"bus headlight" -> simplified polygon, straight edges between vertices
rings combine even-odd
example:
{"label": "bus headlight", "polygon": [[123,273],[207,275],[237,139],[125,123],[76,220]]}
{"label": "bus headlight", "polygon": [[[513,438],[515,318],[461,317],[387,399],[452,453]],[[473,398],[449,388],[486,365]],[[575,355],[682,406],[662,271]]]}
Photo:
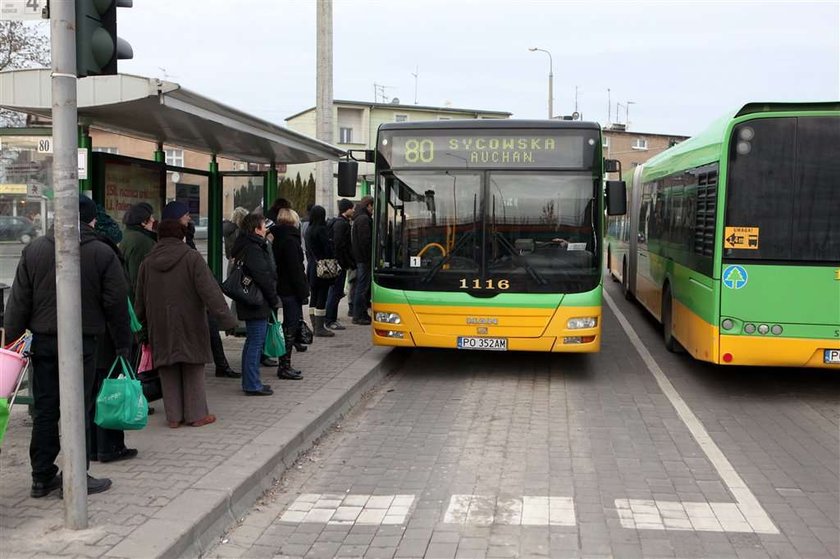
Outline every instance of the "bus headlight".
{"label": "bus headlight", "polygon": [[575,329],[594,328],[597,324],[597,318],[593,317],[585,317],[581,318],[572,318],[568,320],[567,325],[567,329]]}
{"label": "bus headlight", "polygon": [[378,336],[390,338],[401,339],[405,339],[405,333],[400,331],[382,330],[376,329],[375,331]]}
{"label": "bus headlight", "polygon": [[396,313],[382,312],[375,312],[375,321],[378,322],[392,324],[400,324],[401,320],[400,316]]}

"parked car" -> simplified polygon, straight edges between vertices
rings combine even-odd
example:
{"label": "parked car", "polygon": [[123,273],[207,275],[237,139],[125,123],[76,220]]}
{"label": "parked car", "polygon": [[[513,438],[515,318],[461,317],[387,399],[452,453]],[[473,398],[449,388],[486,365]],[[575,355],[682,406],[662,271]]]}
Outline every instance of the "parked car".
{"label": "parked car", "polygon": [[31,240],[37,236],[37,231],[33,222],[26,217],[2,215],[0,218],[0,241],[12,241],[17,240],[24,244],[28,244]]}
{"label": "parked car", "polygon": [[208,217],[202,217],[197,220],[195,231],[195,240],[207,240]]}

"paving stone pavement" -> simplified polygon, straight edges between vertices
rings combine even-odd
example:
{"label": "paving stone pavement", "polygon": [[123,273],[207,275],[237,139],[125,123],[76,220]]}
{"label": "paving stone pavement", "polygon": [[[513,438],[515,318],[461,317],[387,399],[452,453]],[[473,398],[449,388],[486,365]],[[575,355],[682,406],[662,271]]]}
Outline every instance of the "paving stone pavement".
{"label": "paving stone pavement", "polygon": [[[357,557],[409,558],[532,557],[823,558],[840,557],[840,447],[837,378],[809,371],[712,367],[664,351],[657,331],[637,308],[621,304],[658,363],[769,516],[772,529],[750,525],[722,476],[669,402],[609,311],[605,311],[605,339],[601,355],[589,356],[414,351],[401,372],[390,377],[303,461],[301,469],[290,472],[207,556],[296,558]],[[372,498],[397,499],[412,503],[401,524],[386,523],[387,512],[362,518],[360,507]]]}
{"label": "paving stone pavement", "polygon": [[[317,338],[306,353],[293,353],[294,364],[305,373],[302,381],[278,380],[273,369],[262,367],[262,378],[276,390],[274,396],[254,398],[243,395],[238,379],[216,379],[213,367],[207,367],[207,389],[210,411],[218,417],[217,423],[199,428],[167,429],[161,401],[153,404],[156,410],[145,430],[127,433],[126,444],[139,450],[138,458],[122,462],[91,465],[90,474],[112,478],[114,485],[110,491],[89,497],[90,529],[76,532],[63,530],[63,505],[56,492],[44,499],[29,498],[30,478],[28,448],[31,423],[24,405],[14,409],[0,458],[0,558],[39,557],[139,557],[197,555],[258,498],[272,482],[331,422],[327,419],[343,412],[386,372],[388,350],[371,346],[369,327],[350,325],[347,319],[347,329],[330,338]],[[239,371],[243,338],[222,337],[229,361]]]}

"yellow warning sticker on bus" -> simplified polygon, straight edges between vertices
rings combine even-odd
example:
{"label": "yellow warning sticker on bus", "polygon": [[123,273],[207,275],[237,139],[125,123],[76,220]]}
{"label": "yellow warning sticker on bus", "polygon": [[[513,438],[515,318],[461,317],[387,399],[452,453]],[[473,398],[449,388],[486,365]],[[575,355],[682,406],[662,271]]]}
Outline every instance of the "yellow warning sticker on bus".
{"label": "yellow warning sticker on bus", "polygon": [[733,227],[725,226],[724,244],[725,248],[731,249],[748,250],[758,250],[759,246],[759,227]]}

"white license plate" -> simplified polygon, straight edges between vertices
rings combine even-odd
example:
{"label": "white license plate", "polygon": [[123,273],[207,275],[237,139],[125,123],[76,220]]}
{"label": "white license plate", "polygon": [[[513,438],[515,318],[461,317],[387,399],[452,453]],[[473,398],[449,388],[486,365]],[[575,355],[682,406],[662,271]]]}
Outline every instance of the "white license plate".
{"label": "white license plate", "polygon": [[829,364],[840,364],[840,349],[824,349],[824,363]]}
{"label": "white license plate", "polygon": [[458,349],[478,350],[505,351],[507,350],[507,338],[475,337],[457,337],[457,345]]}

